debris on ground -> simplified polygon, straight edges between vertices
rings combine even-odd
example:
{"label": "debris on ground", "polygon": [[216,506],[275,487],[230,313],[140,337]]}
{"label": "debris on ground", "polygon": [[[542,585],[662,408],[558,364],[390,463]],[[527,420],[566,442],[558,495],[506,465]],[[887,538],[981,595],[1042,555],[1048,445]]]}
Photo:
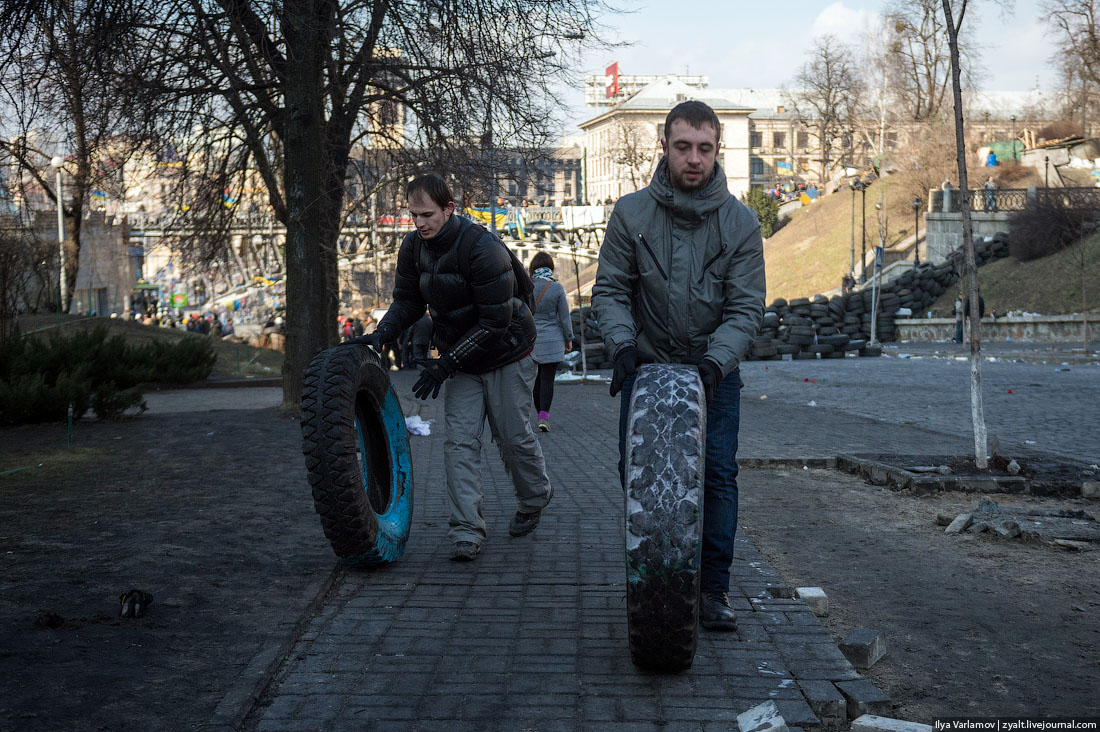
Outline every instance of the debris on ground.
{"label": "debris on ground", "polygon": [[[1100,542],[1100,524],[1095,517],[1083,511],[1010,507],[1002,506],[994,501],[979,501],[974,504],[971,510],[957,515],[943,531],[947,534],[970,533],[992,533],[1006,540],[1041,543],[1079,551],[1089,549],[1091,543]],[[940,526],[946,517],[941,515],[936,520]]]}

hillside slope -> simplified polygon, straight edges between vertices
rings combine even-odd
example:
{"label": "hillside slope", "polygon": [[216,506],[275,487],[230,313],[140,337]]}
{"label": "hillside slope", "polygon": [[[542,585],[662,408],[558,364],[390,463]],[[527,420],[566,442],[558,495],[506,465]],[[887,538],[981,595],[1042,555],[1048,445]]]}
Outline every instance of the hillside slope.
{"label": "hillside slope", "polygon": [[[1100,313],[1100,232],[1061,253],[1022,263],[1010,257],[991,262],[978,270],[979,286],[986,304],[987,313],[993,311],[1002,314],[1013,311],[1047,314],[1077,313],[1081,311],[1081,253],[1085,255],[1085,278],[1090,313]],[[948,291],[931,306],[947,316],[951,314],[954,292]]]}
{"label": "hillside slope", "polygon": [[[843,276],[849,269],[852,241],[853,197],[851,191],[841,190],[795,212],[789,222],[764,244],[767,279],[767,299],[807,297],[839,287]],[[879,216],[875,206],[885,192],[886,247],[893,246],[912,234],[914,219],[912,205],[912,182],[906,174],[900,174],[874,181],[862,196],[857,193],[854,197],[854,232],[856,269],[857,277],[860,269],[861,233],[861,200],[865,207],[867,252],[880,242]],[[927,191],[920,197],[926,201]]]}

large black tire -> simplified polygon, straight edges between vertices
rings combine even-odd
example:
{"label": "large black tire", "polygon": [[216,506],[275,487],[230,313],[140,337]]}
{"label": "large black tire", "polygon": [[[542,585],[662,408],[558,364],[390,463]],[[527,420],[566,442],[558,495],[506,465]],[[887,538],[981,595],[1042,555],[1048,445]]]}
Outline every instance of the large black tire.
{"label": "large black tire", "polygon": [[697,646],[703,513],[706,407],[701,381],[696,366],[650,363],[640,369],[631,394],[626,439],[626,510],[627,608],[629,643],[633,662],[640,667],[663,671],[677,671],[691,667]]}
{"label": "large black tire", "polygon": [[338,557],[349,564],[372,566],[394,562],[403,554],[411,523],[413,492],[412,464],[402,407],[375,352],[365,345],[335,347],[317,354],[308,366],[303,382],[301,426],[306,467],[315,505],[324,531]]}

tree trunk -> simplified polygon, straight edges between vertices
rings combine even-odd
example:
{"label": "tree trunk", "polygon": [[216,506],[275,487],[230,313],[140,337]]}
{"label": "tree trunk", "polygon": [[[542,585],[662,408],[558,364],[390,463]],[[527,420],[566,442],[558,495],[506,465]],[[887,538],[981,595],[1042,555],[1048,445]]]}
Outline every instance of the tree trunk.
{"label": "tree trunk", "polygon": [[330,2],[303,0],[285,2],[282,21],[289,58],[295,59],[288,67],[285,84],[284,137],[284,174],[287,206],[286,237],[286,334],[283,370],[283,408],[291,410],[299,409],[304,371],[315,354],[336,343],[337,287],[335,246],[339,220],[331,214],[324,167],[328,158],[325,144],[322,73],[332,20]]}
{"label": "tree trunk", "polygon": [[[981,373],[981,327],[979,313],[979,296],[967,174],[963,111],[961,92],[961,77],[957,30],[950,0],[942,0],[948,32],[952,71],[952,84],[956,137],[957,161],[961,199],[961,210],[963,245],[965,256],[965,270],[968,281],[970,332],[969,340],[970,352],[971,408],[975,450],[975,464],[980,470],[988,467],[987,437],[982,396]],[[962,0],[964,9],[966,0]]]}

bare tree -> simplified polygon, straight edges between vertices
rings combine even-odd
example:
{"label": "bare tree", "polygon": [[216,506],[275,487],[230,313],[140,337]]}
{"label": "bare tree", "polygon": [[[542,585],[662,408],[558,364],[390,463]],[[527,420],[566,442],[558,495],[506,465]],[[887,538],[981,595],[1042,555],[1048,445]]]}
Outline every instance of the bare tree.
{"label": "bare tree", "polygon": [[788,93],[794,113],[808,127],[813,130],[819,142],[821,173],[821,182],[825,183],[829,170],[840,161],[833,153],[837,138],[855,122],[862,85],[854,60],[854,53],[830,33],[816,38],[807,54],[808,60],[800,69],[794,79],[795,89]]}
{"label": "bare tree", "polygon": [[617,118],[611,131],[612,139],[609,146],[611,161],[625,171],[631,185],[631,190],[623,193],[636,192],[649,183],[659,156],[659,147],[653,127],[630,119]]}
{"label": "bare tree", "polygon": [[1100,7],[1096,0],[1044,0],[1042,7],[1049,33],[1053,37],[1056,49],[1051,60],[1060,71],[1066,95],[1065,112],[1075,116],[1080,115],[1083,133],[1087,134],[1086,126],[1095,109],[1097,95],[1100,90]]}
{"label": "bare tree", "polygon": [[958,30],[968,9],[968,0],[960,0],[957,16],[953,13],[951,0],[941,0],[949,48],[951,73],[951,84],[954,104],[956,151],[960,193],[962,197],[961,210],[963,245],[970,311],[970,340],[971,411],[974,435],[976,468],[985,469],[988,465],[988,450],[981,381],[981,326],[979,314],[979,298],[976,259],[974,245],[967,172],[962,92],[962,72],[960,56]]}
{"label": "bare tree", "polygon": [[[0,140],[0,149],[19,171],[18,187],[24,204],[62,206],[66,225],[63,263],[67,284],[62,300],[70,303],[79,265],[81,226],[92,189],[104,186],[131,154],[150,144],[148,108],[125,80],[148,70],[150,62],[135,43],[133,33],[144,12],[137,0],[26,0],[0,5],[0,103],[9,111],[4,124],[10,139]],[[57,190],[48,168],[52,157],[63,156],[68,196]]]}
{"label": "bare tree", "polygon": [[[896,103],[908,118],[914,120],[932,119],[948,111],[944,109],[952,76],[952,65],[949,39],[952,33],[967,40],[963,27],[966,16],[967,2],[960,3],[960,11],[953,27],[943,19],[937,0],[902,0],[885,14],[890,40],[887,45],[887,62],[885,66]],[[968,84],[975,68],[973,44],[966,43],[958,49],[960,79]]]}
{"label": "bare tree", "polygon": [[[215,137],[227,158],[223,168],[195,163],[197,192],[205,190],[207,206],[226,176],[253,169],[265,186],[273,213],[286,227],[286,357],[284,361],[284,405],[297,408],[304,369],[314,354],[335,343],[338,300],[337,247],[352,145],[393,150],[398,171],[403,163],[439,168],[444,174],[460,175],[478,163],[477,132],[491,140],[493,134],[519,147],[543,147],[556,125],[551,81],[566,74],[576,56],[577,41],[591,35],[601,0],[473,0],[461,3],[424,0],[166,0],[160,5],[158,22],[149,27],[145,43],[165,50],[163,66],[151,83],[166,101],[167,121],[180,139],[202,140],[206,151]],[[208,151],[195,158],[214,160]]]}

